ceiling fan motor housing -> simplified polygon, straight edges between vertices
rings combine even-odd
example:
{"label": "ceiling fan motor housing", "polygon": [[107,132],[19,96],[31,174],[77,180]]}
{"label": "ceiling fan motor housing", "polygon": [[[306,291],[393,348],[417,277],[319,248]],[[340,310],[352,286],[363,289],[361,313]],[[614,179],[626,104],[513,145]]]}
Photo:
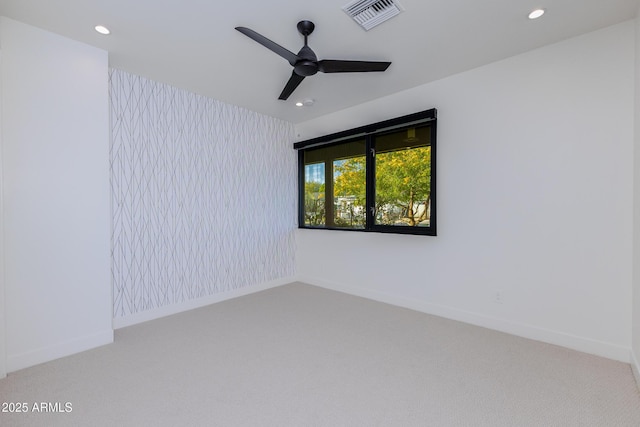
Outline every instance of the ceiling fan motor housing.
{"label": "ceiling fan motor housing", "polygon": [[309,76],[313,75],[317,73],[319,68],[317,61],[317,57],[311,48],[306,45],[301,48],[297,56],[302,59],[298,61],[294,64],[294,69],[297,74],[301,76]]}
{"label": "ceiling fan motor housing", "polygon": [[318,72],[318,64],[313,61],[303,60],[298,62],[297,62],[294,68],[295,71],[298,75],[307,77],[308,76],[312,76]]}

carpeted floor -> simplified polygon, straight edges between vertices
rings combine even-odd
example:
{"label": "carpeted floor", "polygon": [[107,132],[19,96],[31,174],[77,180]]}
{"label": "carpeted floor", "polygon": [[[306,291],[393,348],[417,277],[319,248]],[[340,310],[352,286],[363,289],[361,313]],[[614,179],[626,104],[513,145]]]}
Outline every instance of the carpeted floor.
{"label": "carpeted floor", "polygon": [[[640,426],[640,398],[629,365],[586,354],[307,285],[296,283],[116,331],[114,344],[10,374],[0,382],[1,402],[27,403],[28,413],[0,413],[1,426],[326,426],[564,426]],[[33,411],[33,404],[40,408],[43,401],[48,412]]]}

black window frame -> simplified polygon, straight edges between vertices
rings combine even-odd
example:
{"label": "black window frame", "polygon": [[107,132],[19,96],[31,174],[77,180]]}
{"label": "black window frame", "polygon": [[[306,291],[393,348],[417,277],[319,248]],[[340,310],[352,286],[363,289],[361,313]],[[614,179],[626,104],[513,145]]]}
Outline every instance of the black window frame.
{"label": "black window frame", "polygon": [[[298,228],[307,229],[353,231],[437,236],[437,199],[436,195],[437,135],[437,110],[434,108],[423,111],[319,137],[294,143],[292,147],[298,151]],[[375,138],[389,133],[410,129],[418,126],[428,126],[430,131],[431,161],[430,196],[430,217],[429,226],[404,226],[375,224],[374,211],[375,199]],[[366,173],[366,205],[365,224],[364,228],[355,228],[324,226],[305,226],[305,161],[304,156],[305,150],[340,144],[345,144],[362,139],[365,139]]]}

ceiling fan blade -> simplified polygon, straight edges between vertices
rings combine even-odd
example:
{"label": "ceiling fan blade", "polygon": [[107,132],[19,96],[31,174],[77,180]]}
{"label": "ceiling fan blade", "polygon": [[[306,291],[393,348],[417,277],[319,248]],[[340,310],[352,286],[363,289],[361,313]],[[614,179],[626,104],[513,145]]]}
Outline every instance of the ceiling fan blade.
{"label": "ceiling fan blade", "polygon": [[265,37],[258,33],[248,28],[244,27],[236,27],[235,29],[274,52],[288,61],[291,65],[295,65],[296,62],[301,59],[297,55],[283,47]]}
{"label": "ceiling fan blade", "polygon": [[358,72],[378,72],[385,71],[392,62],[361,61],[335,60],[322,60],[318,62],[319,71],[326,73],[335,73]]}
{"label": "ceiling fan blade", "polygon": [[304,79],[306,77],[296,74],[294,70],[291,76],[284,88],[278,99],[282,100],[286,100]]}

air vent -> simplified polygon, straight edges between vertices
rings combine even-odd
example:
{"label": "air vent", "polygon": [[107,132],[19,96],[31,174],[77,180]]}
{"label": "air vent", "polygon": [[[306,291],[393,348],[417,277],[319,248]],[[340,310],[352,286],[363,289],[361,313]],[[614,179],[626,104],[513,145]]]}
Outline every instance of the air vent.
{"label": "air vent", "polygon": [[356,0],[346,5],[342,8],[354,21],[367,31],[376,26],[399,14],[403,9],[396,0]]}

